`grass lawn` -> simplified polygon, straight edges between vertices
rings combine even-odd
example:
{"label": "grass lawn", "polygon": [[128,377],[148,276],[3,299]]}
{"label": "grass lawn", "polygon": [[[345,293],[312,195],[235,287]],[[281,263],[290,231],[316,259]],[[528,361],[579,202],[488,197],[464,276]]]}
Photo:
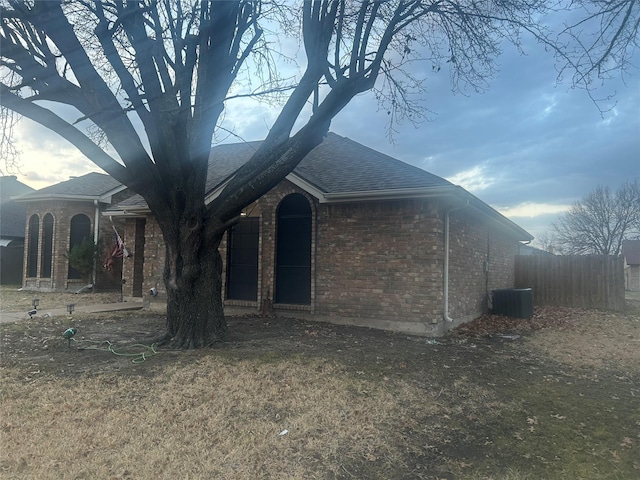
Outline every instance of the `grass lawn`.
{"label": "grass lawn", "polygon": [[[0,365],[0,477],[10,479],[70,478],[193,479],[637,479],[640,473],[640,300],[631,300],[629,312],[617,314],[574,309],[539,308],[532,322],[513,322],[490,316],[443,339],[429,339],[368,329],[313,323],[284,318],[230,317],[231,339],[219,348],[188,352],[156,351],[133,345],[157,334],[165,321],[158,311],[31,319],[0,325],[2,355]],[[2,309],[22,307],[23,295],[1,289]],[[61,333],[71,325],[79,330],[69,350]],[[41,302],[53,304],[57,298],[43,293]]]}

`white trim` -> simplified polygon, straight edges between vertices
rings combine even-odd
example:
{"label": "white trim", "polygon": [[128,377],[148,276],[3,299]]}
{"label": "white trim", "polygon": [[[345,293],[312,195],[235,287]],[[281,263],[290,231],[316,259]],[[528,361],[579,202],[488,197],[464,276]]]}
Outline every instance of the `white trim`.
{"label": "white trim", "polygon": [[326,202],[325,198],[327,194],[323,192],[310,183],[298,176],[290,172],[285,178],[292,183],[303,190],[307,193],[316,198],[321,204]]}
{"label": "white trim", "polygon": [[213,201],[213,200],[219,196],[222,191],[233,178],[236,175],[233,175],[230,177],[221,184],[218,186],[208,194],[205,195],[205,198],[204,202],[206,206],[207,205]]}

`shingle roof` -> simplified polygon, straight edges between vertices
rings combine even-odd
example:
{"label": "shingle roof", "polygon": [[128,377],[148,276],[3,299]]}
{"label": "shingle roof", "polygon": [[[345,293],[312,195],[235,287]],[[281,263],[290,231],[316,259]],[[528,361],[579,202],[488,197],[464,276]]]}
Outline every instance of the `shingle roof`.
{"label": "shingle roof", "polygon": [[17,176],[2,176],[0,179],[0,202],[4,202],[9,200],[11,196],[16,196],[25,194],[30,192],[34,190],[33,188],[17,180]]}
{"label": "shingle roof", "polygon": [[[330,132],[321,144],[314,148],[299,164],[287,178],[317,196],[320,201],[361,201],[384,198],[409,198],[436,195],[452,195],[506,226],[523,240],[534,239],[531,235],[474,196],[444,179],[341,136]],[[243,165],[260,146],[261,142],[248,142],[214,146],[210,153],[206,192],[212,194]],[[143,211],[147,208],[144,199],[137,194],[108,209],[115,214],[119,211]]]}
{"label": "shingle roof", "polygon": [[[352,192],[368,192],[444,186],[453,186],[449,181],[365,146],[345,137],[330,132],[323,142],[312,150],[291,173],[318,189],[322,193],[334,194]],[[261,141],[218,145],[212,148],[209,159],[209,166],[206,187],[206,191],[210,192],[221,185],[239,168],[250,159],[251,155],[256,151],[262,142]],[[145,207],[144,199],[137,195],[120,203],[121,207]]]}
{"label": "shingle roof", "polygon": [[7,202],[3,202],[0,206],[0,236],[4,238],[10,237],[23,238],[25,234],[26,216],[27,210],[26,206],[9,201]]}
{"label": "shingle roof", "polygon": [[441,186],[453,186],[449,181],[365,146],[345,137],[329,133],[324,142],[312,150],[292,172],[316,187],[324,193],[338,193],[418,188]]}
{"label": "shingle roof", "polygon": [[70,179],[27,194],[20,197],[20,201],[27,200],[45,198],[49,197],[56,198],[56,197],[73,199],[73,197],[93,197],[98,198],[105,195],[121,186],[117,180],[108,175],[95,172],[92,172],[82,176],[70,178]]}
{"label": "shingle roof", "polygon": [[623,240],[622,249],[622,253],[625,258],[628,265],[640,265],[640,240]]}
{"label": "shingle roof", "polygon": [[35,189],[18,181],[16,176],[2,176],[0,179],[0,236],[4,238],[24,238],[25,232],[26,214],[27,210],[26,206],[18,204],[9,198],[28,193]]}
{"label": "shingle roof", "polygon": [[[294,169],[292,173],[315,187],[323,193],[338,193],[445,186],[453,185],[444,179],[346,138],[329,132],[323,142],[312,150]],[[243,143],[219,145],[212,148],[206,190],[210,191],[222,183],[250,158],[262,142]]]}

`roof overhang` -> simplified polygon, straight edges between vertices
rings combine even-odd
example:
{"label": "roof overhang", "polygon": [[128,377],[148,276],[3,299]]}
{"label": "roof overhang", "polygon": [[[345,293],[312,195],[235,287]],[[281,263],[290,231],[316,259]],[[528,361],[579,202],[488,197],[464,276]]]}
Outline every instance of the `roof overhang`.
{"label": "roof overhang", "polygon": [[100,195],[82,195],[60,194],[37,193],[37,192],[19,196],[11,197],[11,199],[17,203],[26,203],[38,201],[61,201],[84,202],[88,201],[93,202],[97,200],[101,203],[105,203],[110,204],[114,195],[127,189],[127,185],[120,185]]}

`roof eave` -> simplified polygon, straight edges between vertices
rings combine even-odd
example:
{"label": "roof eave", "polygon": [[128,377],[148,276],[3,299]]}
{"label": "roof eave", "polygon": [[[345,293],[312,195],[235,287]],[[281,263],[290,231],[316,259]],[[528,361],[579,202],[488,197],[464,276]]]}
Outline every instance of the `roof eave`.
{"label": "roof eave", "polygon": [[102,203],[111,203],[113,195],[119,193],[128,188],[126,185],[120,185],[118,186],[98,195],[78,195],[58,193],[59,194],[46,194],[30,193],[11,197],[11,199],[17,203],[27,203],[35,201],[49,201],[53,200],[76,201],[92,201],[96,200]]}
{"label": "roof eave", "polygon": [[142,218],[151,212],[148,207],[136,207],[130,209],[122,208],[118,210],[109,210],[102,212],[102,216],[108,217],[129,218]]}
{"label": "roof eave", "polygon": [[31,195],[30,194],[28,198],[14,197],[11,198],[17,203],[25,203],[37,201],[66,200],[64,201],[88,201],[101,200],[102,196],[90,195],[77,195],[55,194],[46,194],[42,195]]}

